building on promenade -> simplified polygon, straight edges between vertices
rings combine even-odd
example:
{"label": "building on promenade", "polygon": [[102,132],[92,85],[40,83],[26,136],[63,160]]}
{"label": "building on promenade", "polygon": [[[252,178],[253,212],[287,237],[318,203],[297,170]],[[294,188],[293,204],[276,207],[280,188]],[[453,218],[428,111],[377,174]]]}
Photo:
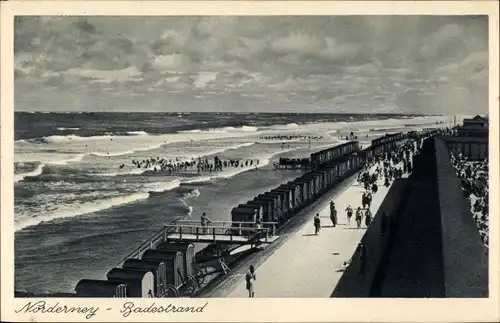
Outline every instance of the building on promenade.
{"label": "building on promenade", "polygon": [[488,137],[488,119],[478,115],[471,119],[463,119],[463,125],[457,127],[457,136],[464,137]]}
{"label": "building on promenade", "polygon": [[489,133],[488,128],[488,119],[478,115],[471,119],[463,119],[463,125],[457,127],[455,135],[451,136],[443,136],[442,138],[451,152],[455,154],[461,154],[468,158],[468,159],[472,161],[488,159],[488,151],[489,147],[488,142],[488,137]]}

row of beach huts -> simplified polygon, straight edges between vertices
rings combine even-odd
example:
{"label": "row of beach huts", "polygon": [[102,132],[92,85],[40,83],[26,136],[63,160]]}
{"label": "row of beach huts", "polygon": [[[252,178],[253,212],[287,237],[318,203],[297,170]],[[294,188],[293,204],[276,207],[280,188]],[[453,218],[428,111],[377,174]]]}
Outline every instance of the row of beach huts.
{"label": "row of beach huts", "polygon": [[282,225],[304,208],[314,202],[327,191],[333,188],[341,181],[360,170],[364,165],[366,161],[374,156],[389,152],[395,148],[404,138],[402,132],[383,136],[372,141],[372,145],[364,150],[360,150],[358,141],[350,141],[340,145],[316,152],[311,154],[309,162],[312,170],[299,177],[265,193],[260,194],[253,199],[232,209],[231,214],[232,222],[247,222],[251,225],[256,222],[256,216],[263,223],[277,223],[278,227]]}
{"label": "row of beach huts", "polygon": [[[378,155],[388,153],[397,147],[407,137],[402,133],[394,133],[372,140],[370,147],[361,150],[358,141],[350,141],[337,146],[313,153],[310,157],[312,169],[303,175],[276,188],[257,196],[253,199],[232,209],[231,218],[233,222],[247,222],[249,226],[255,225],[255,217],[258,216],[262,223],[277,223],[273,229],[278,229],[301,210],[313,203],[326,192],[335,187],[338,183],[362,169],[367,161]],[[172,242],[167,239],[166,233],[163,229],[134,252],[107,273],[107,280],[96,280],[82,279],[75,288],[77,297],[187,297],[200,285],[198,281],[199,269],[197,265],[193,242]],[[421,136],[430,135],[422,133]]]}

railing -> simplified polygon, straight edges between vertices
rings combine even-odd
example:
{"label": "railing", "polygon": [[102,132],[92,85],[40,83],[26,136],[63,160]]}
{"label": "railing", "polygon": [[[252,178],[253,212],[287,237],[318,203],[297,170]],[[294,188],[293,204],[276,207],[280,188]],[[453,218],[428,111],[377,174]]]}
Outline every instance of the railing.
{"label": "railing", "polygon": [[[161,242],[165,242],[167,235],[176,231],[172,229],[172,232],[167,232],[167,227],[165,226],[146,241],[137,248],[130,253],[119,262],[116,265],[120,266],[128,259],[135,259],[140,258],[141,254],[148,250],[152,249]],[[176,223],[177,221],[172,222]]]}
{"label": "railing", "polygon": [[[233,237],[244,237],[249,241],[257,237],[263,237],[267,243],[268,237],[274,235],[274,230],[267,228],[262,228],[251,226],[247,226],[255,224],[251,222],[229,222],[231,226],[226,225],[216,226],[203,226],[198,224],[194,225],[190,225],[174,224],[165,226],[165,231],[179,234],[179,239],[183,239],[183,235],[195,235],[197,240],[199,240],[201,236],[212,236],[213,240],[216,241],[218,236],[229,236],[229,241],[233,241]],[[241,224],[245,224],[245,226],[241,226]],[[237,224],[237,226],[233,225]]]}
{"label": "railing", "polygon": [[127,259],[137,259],[146,251],[155,248],[159,243],[167,241],[168,234],[176,233],[178,228],[183,227],[180,231],[188,235],[189,233],[186,228],[190,227],[194,228],[198,227],[198,232],[203,232],[199,229],[210,228],[214,229],[211,233],[215,240],[215,235],[230,235],[230,240],[237,235],[230,233],[231,234],[224,233],[215,233],[215,229],[219,232],[222,230],[226,232],[229,230],[240,230],[247,231],[250,229],[254,229],[255,235],[247,237],[249,240],[257,235],[261,235],[265,234],[266,243],[268,236],[274,236],[277,222],[261,222],[263,228],[256,228],[257,224],[254,222],[243,222],[221,221],[211,221],[211,224],[215,224],[220,226],[215,226],[203,227],[200,225],[200,221],[190,220],[177,220],[165,226],[137,248],[130,253],[119,262],[117,264],[118,267],[122,265]]}
{"label": "railing", "polygon": [[[224,227],[228,229],[248,228],[257,227],[257,222],[233,221],[210,221],[209,223],[216,227]],[[275,233],[276,227],[278,224],[278,222],[261,222],[262,228],[266,228],[270,229],[272,237]],[[202,223],[198,220],[180,220],[175,223],[182,225],[196,226]]]}

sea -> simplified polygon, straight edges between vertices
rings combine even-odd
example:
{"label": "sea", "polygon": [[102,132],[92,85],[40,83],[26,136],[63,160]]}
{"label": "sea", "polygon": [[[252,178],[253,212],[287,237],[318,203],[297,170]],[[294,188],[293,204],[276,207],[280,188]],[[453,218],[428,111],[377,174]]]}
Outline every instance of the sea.
{"label": "sea", "polygon": [[[445,122],[449,117],[437,116],[382,114],[221,113],[63,113],[16,112],[14,126],[15,135],[14,214],[15,240],[15,290],[24,292],[40,293],[72,292],[80,279],[105,279],[106,273],[165,224],[177,219],[187,218],[198,219],[203,212],[214,221],[230,220],[230,212],[233,207],[302,174],[303,170],[275,170],[272,164],[282,157],[307,158],[310,153],[345,142],[345,137],[353,133],[365,147],[371,140],[387,133],[436,127],[436,123]],[[199,171],[195,167],[172,172],[154,170],[153,166],[137,168],[135,161],[158,159],[177,161],[206,160],[211,161],[216,157],[222,160],[239,161],[238,167],[230,166],[216,172]]]}

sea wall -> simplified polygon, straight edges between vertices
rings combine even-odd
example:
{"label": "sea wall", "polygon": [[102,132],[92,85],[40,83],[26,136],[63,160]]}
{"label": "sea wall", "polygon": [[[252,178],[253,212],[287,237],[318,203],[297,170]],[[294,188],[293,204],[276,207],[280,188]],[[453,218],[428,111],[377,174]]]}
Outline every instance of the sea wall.
{"label": "sea wall", "polygon": [[445,292],[447,297],[488,297],[488,258],[484,245],[470,211],[470,207],[463,194],[460,181],[451,162],[449,152],[443,140],[435,137],[436,158],[440,206],[444,268]]}
{"label": "sea wall", "polygon": [[[485,249],[462,191],[460,182],[451,163],[449,151],[441,137],[426,138],[420,153],[414,157],[414,167],[412,175],[406,180],[400,182],[396,181],[386,197],[370,228],[366,232],[362,240],[366,249],[366,261],[361,273],[362,263],[357,253],[353,254],[352,263],[343,275],[332,293],[332,297],[488,297],[488,261]],[[381,229],[380,220],[383,210],[390,215],[389,229],[384,235]]]}

